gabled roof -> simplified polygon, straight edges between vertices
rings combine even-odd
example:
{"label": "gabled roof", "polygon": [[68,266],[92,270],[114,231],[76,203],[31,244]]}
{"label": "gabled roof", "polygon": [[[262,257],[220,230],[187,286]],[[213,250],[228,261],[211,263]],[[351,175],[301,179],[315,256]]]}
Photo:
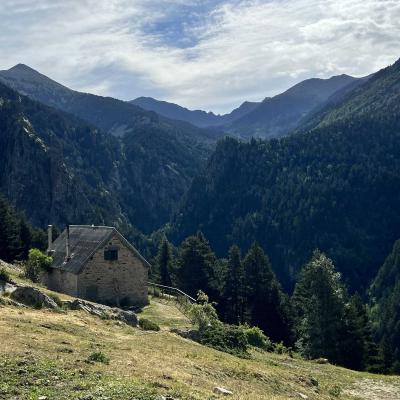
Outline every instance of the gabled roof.
{"label": "gabled roof", "polygon": [[85,265],[92,255],[100,248],[106,244],[113,235],[117,235],[123,244],[142,261],[145,266],[150,267],[150,265],[143,256],[139,253],[137,249],[128,242],[114,227],[100,226],[69,225],[70,239],[70,259],[66,261],[66,246],[67,230],[65,229],[57,239],[53,243],[51,247],[53,260],[51,267],[73,273],[78,274],[82,271]]}

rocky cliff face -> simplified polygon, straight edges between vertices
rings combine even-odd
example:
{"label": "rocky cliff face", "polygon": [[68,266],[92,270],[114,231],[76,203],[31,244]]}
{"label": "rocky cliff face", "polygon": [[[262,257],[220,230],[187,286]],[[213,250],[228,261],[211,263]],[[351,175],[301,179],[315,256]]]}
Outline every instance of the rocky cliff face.
{"label": "rocky cliff face", "polygon": [[[17,67],[8,82],[8,86],[18,86],[19,90],[59,108],[81,104],[79,99],[85,99],[87,107],[79,109],[86,120],[92,120],[98,127],[91,125],[76,117],[38,103],[5,86],[0,87],[1,103],[0,152],[4,161],[0,171],[0,188],[18,209],[23,210],[34,224],[43,225],[49,222],[63,224],[68,222],[85,223],[134,225],[144,232],[151,232],[166,223],[195,174],[207,158],[212,148],[212,139],[200,130],[182,122],[171,123],[160,119],[156,114],[141,110],[139,114],[132,113],[137,107],[120,101],[74,92],[26,67]],[[123,135],[118,137],[111,134],[117,120],[125,126]],[[125,117],[131,119],[129,124]]]}
{"label": "rocky cliff face", "polygon": [[32,101],[3,86],[0,86],[0,155],[2,161],[0,169],[0,188],[17,208],[25,211],[31,221],[37,225],[44,225],[51,222],[63,224],[77,220],[96,223],[124,219],[119,207],[115,194],[110,190],[116,153],[117,144],[93,128]]}

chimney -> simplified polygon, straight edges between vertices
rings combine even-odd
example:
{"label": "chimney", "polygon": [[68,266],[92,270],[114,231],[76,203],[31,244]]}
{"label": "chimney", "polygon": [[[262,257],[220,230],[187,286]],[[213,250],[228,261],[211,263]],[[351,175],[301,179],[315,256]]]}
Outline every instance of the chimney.
{"label": "chimney", "polygon": [[69,225],[67,225],[66,230],[67,230],[66,243],[66,260],[70,260],[70,234]]}
{"label": "chimney", "polygon": [[51,253],[52,241],[52,225],[48,225],[48,243],[47,254],[49,255]]}

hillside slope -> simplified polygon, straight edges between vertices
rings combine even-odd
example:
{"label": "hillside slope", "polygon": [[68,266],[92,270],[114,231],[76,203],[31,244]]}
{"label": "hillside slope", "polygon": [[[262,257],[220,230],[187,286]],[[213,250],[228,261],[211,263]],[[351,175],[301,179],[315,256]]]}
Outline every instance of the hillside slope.
{"label": "hillside slope", "polygon": [[[172,306],[152,300],[151,305],[140,314],[161,323],[161,332],[148,332],[128,326],[118,321],[104,320],[81,311],[51,311],[0,305],[0,377],[0,399],[39,399],[41,395],[49,399],[119,399],[158,400],[163,396],[179,400],[214,399],[222,397],[212,392],[216,386],[227,388],[233,392],[231,399],[243,400],[266,399],[326,399],[339,398],[345,400],[395,400],[400,387],[400,377],[387,377],[355,372],[327,364],[323,365],[283,355],[258,351],[252,352],[249,359],[243,359],[203,346],[170,332],[171,325],[185,324]],[[90,356],[99,352],[110,360],[105,362],[90,361]]]}
{"label": "hillside slope", "polygon": [[271,98],[267,98],[260,104],[242,117],[234,121],[226,127],[226,131],[233,135],[245,138],[255,137],[266,138],[283,136],[296,128],[302,119],[316,108],[319,107],[326,101],[336,92],[357,80],[358,79],[345,75],[341,75],[332,77],[328,79],[309,79],[299,83],[282,93]]}
{"label": "hillside slope", "polygon": [[350,121],[354,118],[359,118],[366,117],[383,120],[389,120],[396,119],[400,113],[400,58],[396,63],[381,70],[366,79],[363,80],[361,85],[356,86],[353,90],[346,92],[335,101],[329,102],[316,113],[302,124],[301,129],[303,130],[327,126],[333,123],[341,121]]}
{"label": "hillside slope", "polygon": [[0,168],[0,190],[8,197],[18,210],[25,211],[30,221],[39,226],[43,226],[49,223],[64,224],[75,220],[105,222],[124,220],[115,195],[109,188],[113,186],[113,182],[118,149],[118,145],[112,137],[102,134],[96,129],[71,116],[64,115],[54,110],[33,101],[0,84],[0,157],[2,161]]}
{"label": "hillside slope", "polygon": [[[279,140],[240,142],[228,138],[219,145],[204,171],[195,180],[173,222],[172,237],[176,243],[199,229],[208,237],[213,248],[221,255],[225,255],[230,244],[237,244],[243,249],[247,249],[253,240],[259,241],[270,256],[274,267],[287,288],[299,269],[311,256],[313,249],[319,248],[331,257],[352,289],[365,288],[374,276],[398,236],[400,191],[400,113],[398,96],[399,68],[397,64],[377,74],[357,89],[357,99],[365,99],[365,106],[361,102],[354,113],[349,111],[347,118],[336,117],[311,131]],[[343,102],[341,110],[354,110],[354,99],[350,97],[351,102]]]}
{"label": "hillside slope", "polygon": [[0,167],[0,189],[18,210],[25,211],[30,221],[39,226],[51,223],[62,225],[70,223],[133,225],[146,232],[150,232],[168,221],[173,210],[195,175],[204,163],[211,149],[210,144],[199,141],[188,134],[183,135],[168,124],[162,126],[162,131],[159,124],[128,129],[123,137],[116,138],[72,115],[61,112],[34,101],[5,86],[0,83],[0,155],[3,161]]}

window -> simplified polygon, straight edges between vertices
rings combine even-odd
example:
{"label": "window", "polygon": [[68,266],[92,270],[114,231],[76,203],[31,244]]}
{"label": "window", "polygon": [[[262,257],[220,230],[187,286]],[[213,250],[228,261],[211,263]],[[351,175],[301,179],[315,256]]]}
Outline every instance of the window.
{"label": "window", "polygon": [[104,251],[104,260],[112,261],[117,260],[118,260],[118,250],[116,249],[108,249]]}

